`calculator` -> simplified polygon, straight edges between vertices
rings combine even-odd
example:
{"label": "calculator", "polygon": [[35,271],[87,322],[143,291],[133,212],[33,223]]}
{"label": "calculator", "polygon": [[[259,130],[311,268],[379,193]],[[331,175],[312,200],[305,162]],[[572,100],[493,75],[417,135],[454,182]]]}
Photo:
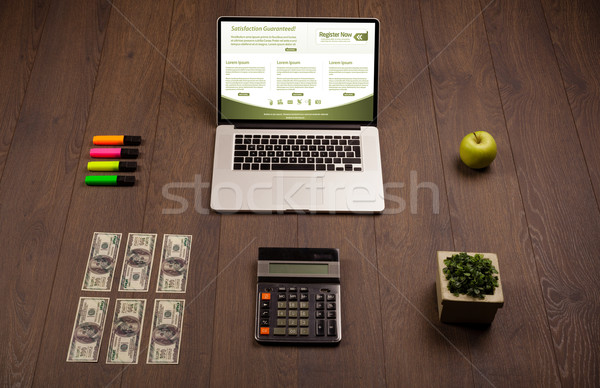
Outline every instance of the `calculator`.
{"label": "calculator", "polygon": [[255,331],[255,340],[263,344],[338,344],[342,339],[341,327],[340,266],[337,249],[319,248],[259,248],[258,256]]}

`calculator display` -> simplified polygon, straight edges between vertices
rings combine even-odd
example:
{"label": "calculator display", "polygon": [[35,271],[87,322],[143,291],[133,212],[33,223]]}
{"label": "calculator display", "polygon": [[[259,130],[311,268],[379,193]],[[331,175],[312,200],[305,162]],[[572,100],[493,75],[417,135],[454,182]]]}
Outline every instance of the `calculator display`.
{"label": "calculator display", "polygon": [[324,274],[324,275],[328,274],[328,264],[318,264],[296,263],[274,263],[270,262],[269,265],[269,273],[272,274]]}

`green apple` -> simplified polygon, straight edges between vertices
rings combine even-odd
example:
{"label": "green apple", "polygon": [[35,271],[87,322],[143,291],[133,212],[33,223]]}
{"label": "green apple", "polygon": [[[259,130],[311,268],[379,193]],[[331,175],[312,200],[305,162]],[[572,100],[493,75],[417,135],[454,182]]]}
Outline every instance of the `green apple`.
{"label": "green apple", "polygon": [[460,143],[460,158],[466,165],[474,169],[480,169],[489,166],[495,158],[497,153],[497,145],[492,135],[484,131],[475,131],[465,136]]}

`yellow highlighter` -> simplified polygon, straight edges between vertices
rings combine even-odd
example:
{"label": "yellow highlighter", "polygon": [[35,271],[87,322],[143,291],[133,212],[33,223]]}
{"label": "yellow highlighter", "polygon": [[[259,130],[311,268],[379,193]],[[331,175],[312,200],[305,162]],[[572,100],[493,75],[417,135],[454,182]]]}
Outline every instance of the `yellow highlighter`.
{"label": "yellow highlighter", "polygon": [[137,167],[137,162],[104,161],[90,161],[87,166],[88,171],[121,172],[131,172],[136,171]]}

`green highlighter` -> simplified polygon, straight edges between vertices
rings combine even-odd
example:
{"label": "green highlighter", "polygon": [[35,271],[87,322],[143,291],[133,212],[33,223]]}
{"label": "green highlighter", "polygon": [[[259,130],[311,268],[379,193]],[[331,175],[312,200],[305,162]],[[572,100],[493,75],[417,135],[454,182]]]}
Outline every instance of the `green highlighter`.
{"label": "green highlighter", "polygon": [[122,172],[132,172],[136,171],[137,167],[137,162],[105,161],[90,161],[87,166],[88,171],[99,171]]}
{"label": "green highlighter", "polygon": [[135,176],[127,176],[107,175],[102,176],[85,176],[85,183],[90,186],[133,186],[135,183]]}

